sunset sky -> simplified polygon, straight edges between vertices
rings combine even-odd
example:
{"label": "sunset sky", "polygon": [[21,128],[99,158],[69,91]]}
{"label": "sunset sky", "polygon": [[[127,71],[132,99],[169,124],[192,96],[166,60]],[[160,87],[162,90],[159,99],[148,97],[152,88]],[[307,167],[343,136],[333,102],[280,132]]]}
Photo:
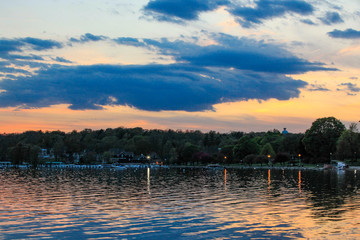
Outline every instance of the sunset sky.
{"label": "sunset sky", "polygon": [[234,131],[263,131],[286,128],[292,133],[304,132],[316,118],[334,116],[347,125],[360,119],[360,1],[336,0],[113,0],[12,0],[0,2],[0,133],[22,132],[28,130],[60,130],[65,131],[122,127],[142,127],[146,129],[173,129],[229,132]]}

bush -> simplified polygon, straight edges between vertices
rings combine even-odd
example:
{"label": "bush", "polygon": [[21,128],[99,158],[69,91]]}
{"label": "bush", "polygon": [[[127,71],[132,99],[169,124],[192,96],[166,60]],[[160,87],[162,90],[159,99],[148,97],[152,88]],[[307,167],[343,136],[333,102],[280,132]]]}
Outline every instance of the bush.
{"label": "bush", "polygon": [[282,165],[286,162],[290,161],[290,157],[289,154],[285,153],[279,153],[277,154],[276,155],[274,161],[274,163],[280,163]]}
{"label": "bush", "polygon": [[260,164],[261,164],[261,166],[264,164],[268,164],[269,160],[267,156],[263,155],[257,155],[255,158],[255,163]]}
{"label": "bush", "polygon": [[246,156],[245,157],[243,160],[244,163],[249,165],[253,165],[251,164],[255,163],[255,160],[257,156],[258,155],[252,154],[250,154]]}

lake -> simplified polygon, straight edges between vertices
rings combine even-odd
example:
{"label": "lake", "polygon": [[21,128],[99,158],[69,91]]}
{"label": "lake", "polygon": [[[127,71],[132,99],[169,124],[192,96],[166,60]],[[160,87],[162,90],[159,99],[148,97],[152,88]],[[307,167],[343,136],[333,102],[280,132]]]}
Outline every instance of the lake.
{"label": "lake", "polygon": [[330,171],[300,170],[236,169],[221,170],[166,168],[112,170],[108,169],[42,169],[38,170],[24,169],[0,169],[0,239],[240,239],[353,239],[360,238],[360,175],[354,171]]}

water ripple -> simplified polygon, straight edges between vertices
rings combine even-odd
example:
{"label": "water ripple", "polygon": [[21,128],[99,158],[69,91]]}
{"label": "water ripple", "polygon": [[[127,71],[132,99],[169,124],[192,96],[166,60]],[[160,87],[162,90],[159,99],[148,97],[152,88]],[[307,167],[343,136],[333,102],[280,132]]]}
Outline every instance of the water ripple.
{"label": "water ripple", "polygon": [[0,239],[172,239],[238,239],[336,239],[340,236],[350,239],[356,239],[360,234],[359,226],[360,222],[359,213],[360,199],[358,195],[359,181],[353,173],[340,176],[333,172],[304,171],[246,170],[209,171],[198,169],[188,169],[184,172],[180,169],[152,169],[149,177],[146,169],[117,171],[93,169],[45,169],[33,171],[12,169],[0,172]]}

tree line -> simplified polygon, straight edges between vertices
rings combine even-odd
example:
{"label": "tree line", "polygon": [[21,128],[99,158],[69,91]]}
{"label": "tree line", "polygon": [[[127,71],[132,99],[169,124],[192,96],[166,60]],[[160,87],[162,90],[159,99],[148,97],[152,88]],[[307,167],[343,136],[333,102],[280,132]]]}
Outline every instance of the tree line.
{"label": "tree line", "polygon": [[293,164],[299,161],[303,163],[326,163],[333,159],[357,161],[357,156],[360,152],[360,136],[356,124],[351,124],[348,129],[335,117],[318,118],[305,133],[283,133],[276,129],[265,132],[248,132],[235,131],[228,133],[221,133],[213,131],[204,133],[200,131],[162,130],[147,130],[140,128],[125,128],[121,127],[112,129],[100,130],[85,129],[81,131],[74,131],[67,133],[60,131],[29,131],[19,134],[0,134],[0,161],[10,161],[14,164],[29,163],[35,165],[41,161],[39,154],[42,148],[52,152],[55,161],[62,161],[68,163],[74,163],[74,155],[80,156],[80,163],[90,164],[111,161],[115,149],[131,152],[136,155],[156,153],[165,164],[206,164],[210,163],[233,164],[263,164],[286,163]]}

